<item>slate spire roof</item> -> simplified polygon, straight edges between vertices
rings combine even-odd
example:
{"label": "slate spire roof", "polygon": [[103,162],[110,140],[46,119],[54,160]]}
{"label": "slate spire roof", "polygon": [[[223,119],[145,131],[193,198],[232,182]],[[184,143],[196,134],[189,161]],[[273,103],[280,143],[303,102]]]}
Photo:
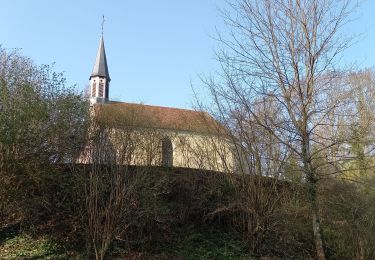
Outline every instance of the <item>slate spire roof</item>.
{"label": "slate spire roof", "polygon": [[101,36],[99,47],[96,58],[92,73],[90,77],[90,80],[92,76],[93,77],[98,76],[107,78],[108,82],[110,81],[106,56],[105,52],[104,41],[103,36]]}

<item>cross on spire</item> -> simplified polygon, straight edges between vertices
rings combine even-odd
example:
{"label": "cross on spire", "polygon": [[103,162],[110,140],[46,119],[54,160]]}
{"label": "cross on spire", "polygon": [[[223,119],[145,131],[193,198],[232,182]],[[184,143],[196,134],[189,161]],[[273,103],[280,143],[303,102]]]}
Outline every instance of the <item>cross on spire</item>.
{"label": "cross on spire", "polygon": [[101,34],[103,38],[104,25],[105,19],[104,14],[103,13],[102,17],[101,30]]}

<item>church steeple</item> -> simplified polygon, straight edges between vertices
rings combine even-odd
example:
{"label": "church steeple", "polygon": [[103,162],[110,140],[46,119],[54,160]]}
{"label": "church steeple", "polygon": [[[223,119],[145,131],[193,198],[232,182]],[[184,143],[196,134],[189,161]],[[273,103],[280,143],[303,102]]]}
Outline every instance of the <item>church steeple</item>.
{"label": "church steeple", "polygon": [[109,75],[107,62],[104,44],[103,34],[100,40],[99,47],[96,58],[92,73],[90,77],[90,97],[91,103],[103,103],[109,101],[109,84],[111,79]]}

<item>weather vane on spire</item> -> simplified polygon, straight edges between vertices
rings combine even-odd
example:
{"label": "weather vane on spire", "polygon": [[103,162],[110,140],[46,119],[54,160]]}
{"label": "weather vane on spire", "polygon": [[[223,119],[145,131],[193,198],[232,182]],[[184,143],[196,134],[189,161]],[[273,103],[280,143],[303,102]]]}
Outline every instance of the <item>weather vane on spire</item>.
{"label": "weather vane on spire", "polygon": [[104,26],[105,18],[103,13],[102,17],[101,30],[102,38],[103,36]]}

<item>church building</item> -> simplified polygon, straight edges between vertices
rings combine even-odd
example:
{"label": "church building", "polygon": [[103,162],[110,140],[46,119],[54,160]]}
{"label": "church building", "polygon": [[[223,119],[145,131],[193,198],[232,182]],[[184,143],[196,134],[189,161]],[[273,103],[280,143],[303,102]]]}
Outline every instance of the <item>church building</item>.
{"label": "church building", "polygon": [[[90,79],[90,87],[89,92],[92,115],[96,124],[95,128],[107,132],[99,135],[101,139],[105,138],[106,154],[98,157],[105,163],[109,160],[113,160],[118,164],[143,165],[157,165],[171,167],[183,167],[228,172],[233,170],[234,160],[231,142],[227,130],[211,116],[205,112],[184,109],[138,104],[114,101],[110,100],[110,79],[103,36],[100,40],[99,47]],[[87,163],[94,158],[98,158],[96,149],[89,149],[79,161]],[[108,153],[108,146],[112,148]],[[89,145],[92,148],[98,145]]]}

